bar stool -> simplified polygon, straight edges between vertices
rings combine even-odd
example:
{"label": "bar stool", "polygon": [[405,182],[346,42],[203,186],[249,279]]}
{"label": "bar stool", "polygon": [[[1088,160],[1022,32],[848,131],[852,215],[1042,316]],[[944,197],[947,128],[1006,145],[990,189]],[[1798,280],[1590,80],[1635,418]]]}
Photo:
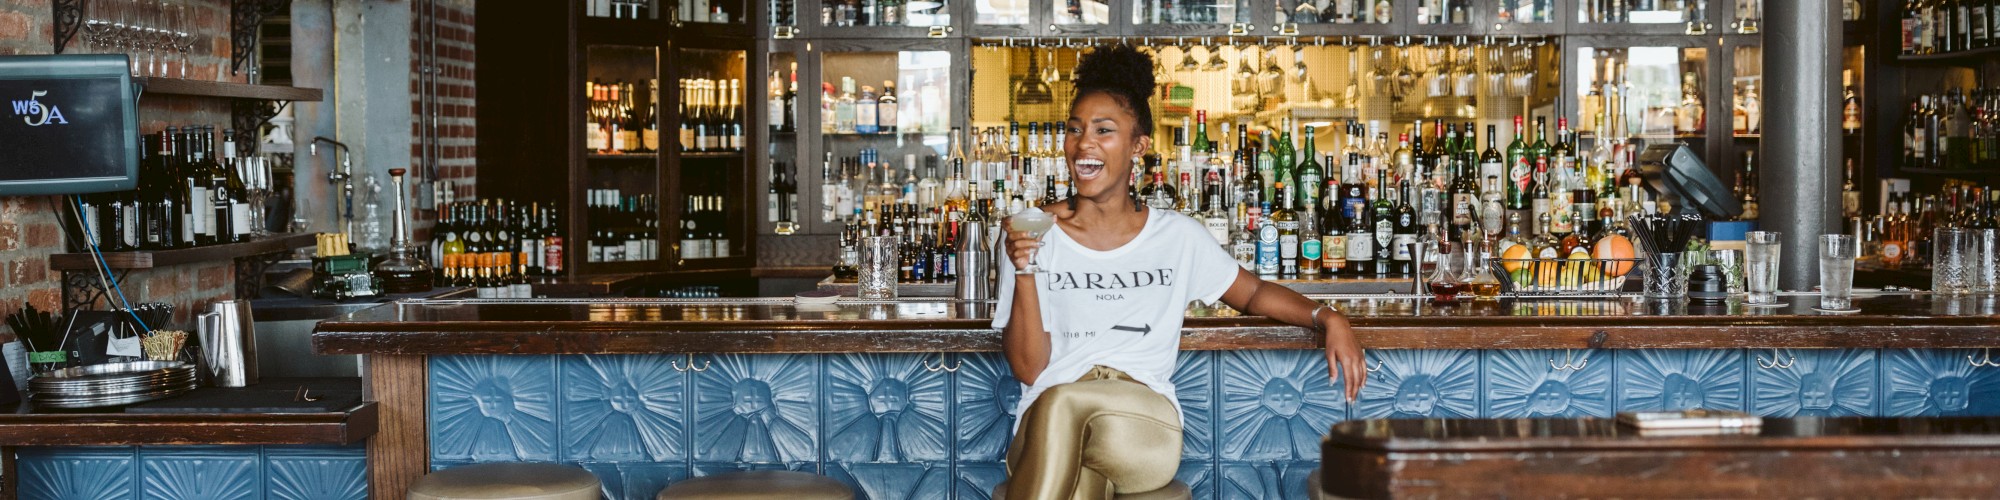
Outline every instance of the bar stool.
{"label": "bar stool", "polygon": [[[1159,489],[1142,492],[1114,494],[1114,500],[1191,500],[1193,497],[1191,488],[1179,480],[1173,480],[1167,485]],[[1008,484],[1004,481],[995,487],[992,493],[992,499],[1001,500],[1006,498]]]}
{"label": "bar stool", "polygon": [[1325,493],[1323,488],[1322,469],[1316,467],[1310,474],[1307,482],[1308,494],[1307,498],[1311,500],[1329,500],[1335,497],[1331,494]]}
{"label": "bar stool", "polygon": [[676,483],[663,490],[655,497],[660,500],[854,500],[854,491],[846,485],[827,477],[809,473],[789,471],[739,471],[692,479]]}
{"label": "bar stool", "polygon": [[601,494],[600,483],[594,475],[579,467],[539,463],[489,463],[456,467],[427,474],[411,485],[406,496],[411,500],[598,500]]}

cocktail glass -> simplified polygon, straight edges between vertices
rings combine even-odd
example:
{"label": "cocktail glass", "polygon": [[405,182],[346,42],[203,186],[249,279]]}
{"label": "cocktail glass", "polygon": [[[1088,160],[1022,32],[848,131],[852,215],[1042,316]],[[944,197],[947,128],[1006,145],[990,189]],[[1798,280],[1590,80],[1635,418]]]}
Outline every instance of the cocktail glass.
{"label": "cocktail glass", "polygon": [[[1055,219],[1052,214],[1037,211],[1019,213],[1010,218],[1010,230],[1028,233],[1030,238],[1040,240],[1054,225]],[[1035,274],[1041,272],[1038,262],[1039,249],[1031,252],[1029,265],[1025,268],[1017,270],[1015,274]]]}

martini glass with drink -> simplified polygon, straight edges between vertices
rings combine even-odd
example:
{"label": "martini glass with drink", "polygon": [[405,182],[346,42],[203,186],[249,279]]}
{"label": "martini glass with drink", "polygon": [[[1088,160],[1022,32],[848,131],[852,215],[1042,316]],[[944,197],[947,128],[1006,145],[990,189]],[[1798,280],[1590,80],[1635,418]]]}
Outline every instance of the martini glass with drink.
{"label": "martini glass with drink", "polygon": [[[1032,212],[1022,212],[1011,217],[1009,222],[1010,230],[1027,233],[1031,239],[1039,240],[1055,225],[1055,219],[1053,215],[1045,212],[1036,211]],[[1025,268],[1017,270],[1015,274],[1035,274],[1041,272],[1038,262],[1039,249],[1031,251],[1029,266]]]}

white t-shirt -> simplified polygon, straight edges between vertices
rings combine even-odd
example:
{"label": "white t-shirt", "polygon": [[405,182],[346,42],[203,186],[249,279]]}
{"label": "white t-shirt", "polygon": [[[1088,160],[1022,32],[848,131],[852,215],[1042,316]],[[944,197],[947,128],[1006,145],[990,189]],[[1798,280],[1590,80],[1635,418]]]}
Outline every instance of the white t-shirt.
{"label": "white t-shirt", "polygon": [[[1173,401],[1178,415],[1180,408],[1172,381],[1186,308],[1191,301],[1216,302],[1234,282],[1240,268],[1234,258],[1221,249],[1200,222],[1176,212],[1150,209],[1147,223],[1133,240],[1108,252],[1089,249],[1073,240],[1058,225],[1047,234],[1038,261],[1044,272],[1036,276],[1044,330],[1050,333],[1050,360],[1034,385],[1025,385],[1015,414],[1023,414],[1043,391],[1056,385],[1073,382],[1099,365],[1119,370]],[[1015,281],[1011,259],[1002,258],[998,307],[992,326],[1003,329],[1010,319]]]}

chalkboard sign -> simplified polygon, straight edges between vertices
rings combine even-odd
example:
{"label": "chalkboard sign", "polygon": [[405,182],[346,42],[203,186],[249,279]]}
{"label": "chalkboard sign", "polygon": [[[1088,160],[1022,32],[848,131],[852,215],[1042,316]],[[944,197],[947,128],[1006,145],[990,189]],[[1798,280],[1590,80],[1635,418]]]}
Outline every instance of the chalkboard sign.
{"label": "chalkboard sign", "polygon": [[136,185],[138,156],[136,102],[126,56],[118,55],[0,56],[0,195],[45,194],[73,194],[128,190]]}

